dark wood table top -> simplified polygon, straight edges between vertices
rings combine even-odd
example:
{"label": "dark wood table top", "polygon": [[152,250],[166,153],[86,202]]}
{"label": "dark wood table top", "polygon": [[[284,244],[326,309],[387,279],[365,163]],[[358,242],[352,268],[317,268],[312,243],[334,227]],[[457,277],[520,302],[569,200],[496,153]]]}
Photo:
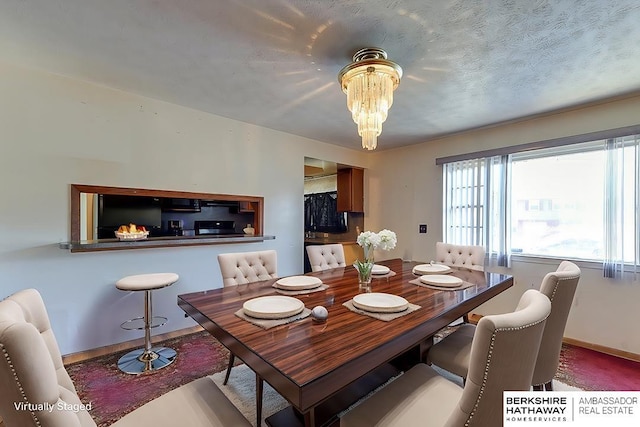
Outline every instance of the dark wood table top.
{"label": "dark wood table top", "polygon": [[342,305],[359,293],[357,273],[353,266],[306,274],[320,278],[329,288],[323,291],[297,296],[309,308],[325,306],[329,313],[326,323],[317,323],[311,317],[265,330],[234,315],[244,302],[254,297],[278,294],[273,287],[274,280],[179,295],[178,302],[179,306],[257,373],[302,413],[307,412],[339,390],[378,367],[419,344],[450,323],[513,285],[513,277],[500,274],[455,269],[451,274],[475,285],[456,291],[440,291],[408,283],[418,277],[412,274],[412,268],[419,263],[395,259],[378,263],[388,266],[396,274],[387,278],[373,278],[372,291],[402,296],[411,303],[419,305],[421,309],[388,322],[352,312]]}

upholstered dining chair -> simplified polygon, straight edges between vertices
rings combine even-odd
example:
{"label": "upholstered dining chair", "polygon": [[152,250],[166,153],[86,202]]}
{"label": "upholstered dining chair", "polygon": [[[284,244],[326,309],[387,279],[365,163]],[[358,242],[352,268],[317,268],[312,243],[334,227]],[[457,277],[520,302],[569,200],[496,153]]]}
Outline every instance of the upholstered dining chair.
{"label": "upholstered dining chair", "polygon": [[[484,272],[485,255],[485,251],[484,247],[477,245],[457,245],[440,242],[436,242],[436,262],[442,264],[453,267],[458,267],[465,268],[472,271]],[[462,318],[462,323],[469,323],[469,315],[466,314]],[[451,325],[456,325],[460,323],[456,321]]]}
{"label": "upholstered dining chair", "polygon": [[223,280],[223,286],[229,286],[252,283],[277,278],[277,252],[274,250],[267,250],[263,251],[231,253],[218,254],[218,260],[220,269]]}
{"label": "upholstered dining chair", "polygon": [[476,245],[455,245],[442,242],[436,242],[436,262],[453,267],[461,267],[478,271],[484,271],[485,251],[484,247]]}
{"label": "upholstered dining chair", "polygon": [[[266,250],[264,251],[229,253],[219,254],[217,258],[223,280],[223,287],[234,286],[262,281],[277,278],[277,252],[274,250]],[[256,408],[257,426],[261,425],[262,409],[263,379],[256,373]],[[223,383],[223,385],[227,385],[232,368],[235,362],[235,354],[230,352],[229,362]]]}
{"label": "upholstered dining chair", "polygon": [[[5,426],[36,427],[97,427],[86,407],[89,402],[81,402],[74,385],[63,364],[59,348],[41,295],[36,289],[26,289],[10,296],[0,302],[0,390],[0,416]],[[128,414],[111,426],[116,427],[128,427],[151,425],[159,427],[180,425],[201,427],[208,426],[252,426],[226,397],[209,377],[204,377],[177,388],[157,398]]]}
{"label": "upholstered dining chair", "polygon": [[308,245],[306,249],[312,271],[313,272],[322,271],[346,266],[344,248],[342,244],[326,244],[324,245]]}
{"label": "upholstered dining chair", "polygon": [[552,391],[552,381],[558,369],[564,331],[582,271],[576,264],[566,260],[561,262],[556,271],[545,276],[539,290],[551,300],[552,308],[551,314],[547,320],[532,380],[533,390],[540,390],[544,387],[548,391]]}
{"label": "upholstered dining chair", "polygon": [[[547,296],[551,302],[551,314],[547,320],[542,339],[531,384],[534,390],[552,390],[552,382],[558,367],[563,335],[575,292],[580,278],[581,272],[577,265],[569,261],[562,261],[555,272],[546,273],[540,287],[540,292]],[[433,364],[463,378],[467,377],[468,367],[470,362],[472,341],[477,328],[470,324],[464,324],[451,334],[430,348],[427,357],[428,362]]]}
{"label": "upholstered dining chair", "polygon": [[467,382],[462,387],[440,375],[428,365],[419,363],[377,392],[343,416],[340,422],[340,427],[407,427],[428,425],[434,427],[482,427],[502,425],[502,409],[503,391],[508,390],[516,391],[529,389],[545,321],[551,310],[549,299],[539,291],[531,289],[523,294],[516,310],[511,313],[486,316],[479,321],[473,341]]}

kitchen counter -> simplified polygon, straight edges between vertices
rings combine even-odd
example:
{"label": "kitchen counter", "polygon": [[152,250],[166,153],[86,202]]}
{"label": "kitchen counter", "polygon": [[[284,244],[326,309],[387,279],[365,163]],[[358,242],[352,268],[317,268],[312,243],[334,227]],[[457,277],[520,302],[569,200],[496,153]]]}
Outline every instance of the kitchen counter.
{"label": "kitchen counter", "polygon": [[59,245],[61,249],[66,249],[72,252],[88,252],[95,251],[118,250],[169,247],[204,245],[227,244],[241,243],[260,242],[266,240],[273,240],[276,236],[260,235],[254,235],[234,234],[230,235],[213,236],[209,235],[205,236],[173,236],[149,238],[133,241],[121,241],[117,239],[105,239],[75,242],[64,242]]}

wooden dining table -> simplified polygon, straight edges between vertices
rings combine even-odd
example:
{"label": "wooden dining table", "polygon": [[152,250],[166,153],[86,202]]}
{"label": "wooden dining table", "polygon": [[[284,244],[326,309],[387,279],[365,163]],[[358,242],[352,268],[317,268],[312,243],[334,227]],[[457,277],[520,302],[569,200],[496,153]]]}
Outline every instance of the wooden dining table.
{"label": "wooden dining table", "polygon": [[269,425],[306,426],[337,425],[335,415],[380,384],[410,365],[421,362],[436,332],[513,285],[513,278],[507,275],[454,268],[450,275],[461,278],[466,285],[461,290],[441,290],[409,283],[420,278],[413,273],[413,267],[420,263],[394,259],[377,263],[389,267],[390,273],[373,279],[369,291],[403,296],[410,304],[421,306],[417,310],[389,321],[384,321],[349,310],[344,304],[363,291],[359,287],[357,271],[352,266],[305,274],[321,279],[328,289],[296,296],[310,309],[322,305],[329,311],[326,322],[319,322],[310,317],[267,329],[254,325],[235,314],[248,299],[277,294],[274,284],[276,279],[179,295],[178,305],[287,400],[292,406],[266,419]]}

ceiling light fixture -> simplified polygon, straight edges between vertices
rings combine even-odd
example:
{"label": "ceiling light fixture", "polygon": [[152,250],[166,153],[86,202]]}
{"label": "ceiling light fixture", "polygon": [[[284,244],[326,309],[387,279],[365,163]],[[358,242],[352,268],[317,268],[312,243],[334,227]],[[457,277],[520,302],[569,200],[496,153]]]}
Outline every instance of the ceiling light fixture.
{"label": "ceiling light fixture", "polygon": [[347,105],[352,114],[352,118],[358,126],[358,132],[362,139],[362,147],[373,151],[377,146],[377,137],[381,134],[382,124],[387,118],[388,111],[393,102],[393,92],[399,84],[402,74],[402,68],[397,64],[387,59],[387,53],[379,48],[365,48],[356,52],[353,57],[353,62],[342,69],[338,76],[343,92],[347,94]]}

